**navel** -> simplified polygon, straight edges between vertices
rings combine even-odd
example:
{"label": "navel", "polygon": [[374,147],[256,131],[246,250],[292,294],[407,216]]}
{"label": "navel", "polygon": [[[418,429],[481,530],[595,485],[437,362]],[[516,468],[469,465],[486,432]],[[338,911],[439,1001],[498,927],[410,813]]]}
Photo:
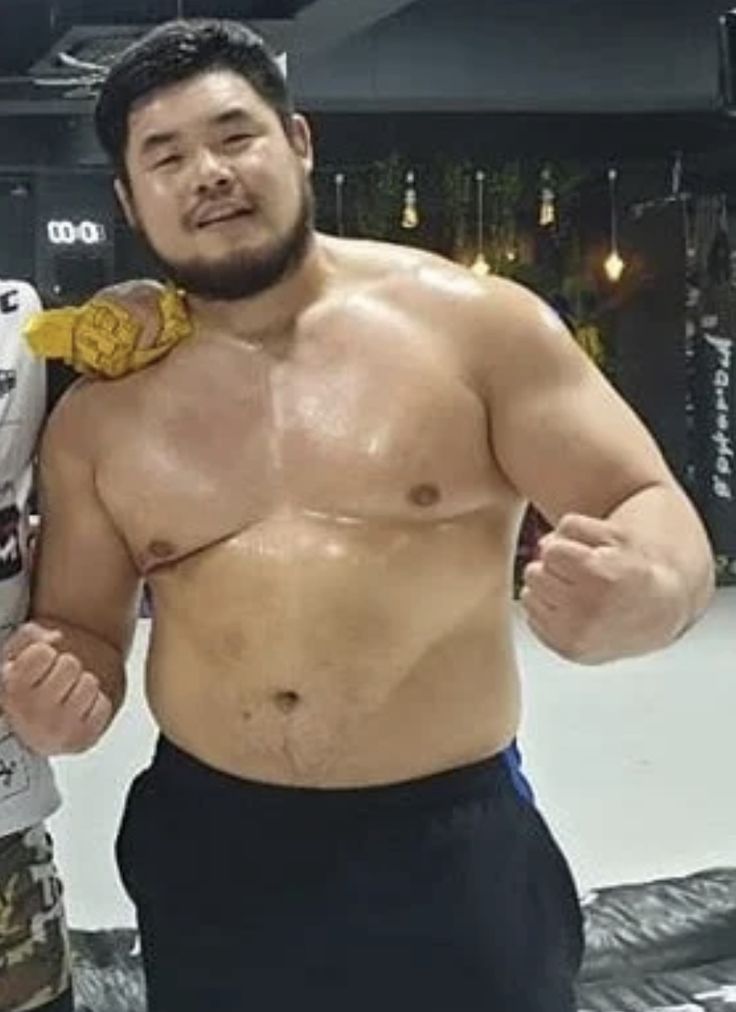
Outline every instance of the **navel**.
{"label": "navel", "polygon": [[300,695],[293,691],[285,690],[274,693],[273,700],[277,708],[283,713],[287,714],[293,712],[301,701]]}
{"label": "navel", "polygon": [[148,546],[148,553],[151,557],[162,560],[172,557],[176,554],[176,548],[171,542],[164,540],[152,540]]}

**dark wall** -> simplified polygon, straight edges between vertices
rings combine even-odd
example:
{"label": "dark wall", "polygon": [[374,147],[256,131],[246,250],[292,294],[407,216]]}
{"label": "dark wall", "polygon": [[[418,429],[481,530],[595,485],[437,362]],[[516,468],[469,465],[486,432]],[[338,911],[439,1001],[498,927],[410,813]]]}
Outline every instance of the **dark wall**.
{"label": "dark wall", "polygon": [[296,93],[308,108],[331,110],[352,109],[492,109],[502,111],[662,111],[714,109],[718,103],[718,14],[729,7],[727,0],[569,0],[422,0],[336,50],[290,67]]}
{"label": "dark wall", "polygon": [[656,439],[673,471],[681,481],[686,479],[690,451],[687,425],[688,369],[685,346],[686,274],[686,257],[685,218],[682,204],[673,203],[652,205],[640,216],[630,216],[625,220],[622,237],[625,249],[639,261],[639,271],[646,280],[620,310],[615,323],[615,351],[617,387],[642,418]]}
{"label": "dark wall", "polygon": [[10,277],[20,280],[30,280],[34,277],[36,264],[35,259],[36,209],[33,181],[29,177],[7,175],[0,177],[0,277]]}

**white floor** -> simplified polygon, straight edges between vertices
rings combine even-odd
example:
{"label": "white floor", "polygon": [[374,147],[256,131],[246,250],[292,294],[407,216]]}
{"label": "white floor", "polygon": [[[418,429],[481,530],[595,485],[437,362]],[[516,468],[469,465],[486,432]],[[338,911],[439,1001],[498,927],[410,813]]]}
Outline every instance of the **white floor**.
{"label": "white floor", "polygon": [[564,847],[581,888],[673,875],[720,865],[736,866],[736,589],[720,590],[709,614],[682,642],[658,654],[597,669],[577,667],[557,659],[522,628],[520,634],[525,680],[526,712],[522,737],[526,763],[543,809]]}
{"label": "white floor", "polygon": [[[519,645],[525,681],[526,713],[522,736],[527,771],[534,784],[540,804],[566,850],[581,889],[683,873],[718,865],[736,866],[736,590],[722,590],[705,620],[678,645],[658,655],[597,669],[579,668],[561,661],[537,643],[519,622]],[[133,912],[118,883],[113,861],[112,843],[127,783],[150,755],[155,733],[142,701],[141,674],[147,639],[147,623],[140,623],[130,669],[131,690],[127,705],[107,739],[89,756],[60,761],[56,766],[66,805],[52,821],[58,857],[67,888],[67,903],[71,925],[88,928],[133,924]]]}

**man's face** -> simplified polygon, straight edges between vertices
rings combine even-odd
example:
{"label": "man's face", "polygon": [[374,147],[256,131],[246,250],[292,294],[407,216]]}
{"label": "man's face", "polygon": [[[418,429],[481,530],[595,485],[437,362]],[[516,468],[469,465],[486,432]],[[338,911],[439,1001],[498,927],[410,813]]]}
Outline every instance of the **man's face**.
{"label": "man's face", "polygon": [[275,283],[302,260],[312,229],[312,198],[309,176],[312,165],[308,129],[301,117],[294,117],[293,137],[287,137],[279,117],[242,77],[228,70],[216,70],[162,89],[144,100],[130,112],[126,162],[130,188],[118,182],[117,190],[131,224],[140,232],[171,278],[192,293],[208,298],[236,299],[253,295]]}

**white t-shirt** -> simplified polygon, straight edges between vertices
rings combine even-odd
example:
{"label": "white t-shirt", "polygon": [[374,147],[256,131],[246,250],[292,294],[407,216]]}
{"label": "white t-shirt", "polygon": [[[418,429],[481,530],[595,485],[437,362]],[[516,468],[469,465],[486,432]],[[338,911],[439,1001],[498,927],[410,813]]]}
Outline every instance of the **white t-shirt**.
{"label": "white t-shirt", "polygon": [[[32,355],[22,335],[22,328],[27,319],[42,307],[32,286],[22,282],[0,281],[0,644],[26,618],[29,601],[29,568],[28,545],[29,502],[33,481],[33,463],[35,450],[46,409],[46,364]],[[0,714],[0,836],[26,829],[48,817],[61,803],[49,762],[26,749],[12,733],[4,717]]]}

